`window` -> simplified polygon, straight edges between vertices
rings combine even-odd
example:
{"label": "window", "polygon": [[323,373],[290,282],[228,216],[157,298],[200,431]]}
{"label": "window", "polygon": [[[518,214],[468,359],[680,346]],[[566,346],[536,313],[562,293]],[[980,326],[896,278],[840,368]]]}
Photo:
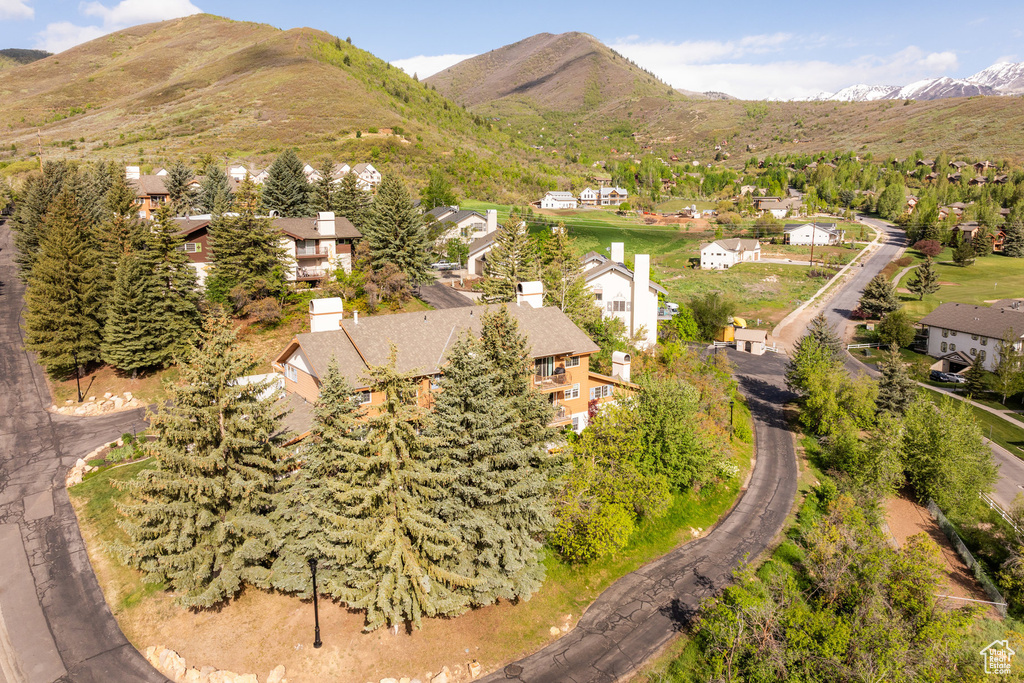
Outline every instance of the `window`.
{"label": "window", "polygon": [[956,351],[956,345],[955,343],[951,343],[949,346],[950,351]]}
{"label": "window", "polygon": [[971,337],[972,340],[978,340],[978,335],[974,334],[972,334]]}
{"label": "window", "polygon": [[980,342],[982,346],[986,346],[988,342],[988,338],[986,337],[982,337]]}
{"label": "window", "polygon": [[986,352],[985,350],[981,350],[980,353],[980,357],[982,361],[984,361],[986,357]]}
{"label": "window", "polygon": [[196,253],[201,251],[201,244],[196,242],[187,242],[183,245],[185,253]]}
{"label": "window", "polygon": [[955,331],[951,331],[951,335],[955,337],[956,335],[957,337],[957,332]]}
{"label": "window", "polygon": [[972,356],[978,355],[977,354],[977,349],[975,348],[971,348],[969,351]]}
{"label": "window", "polygon": [[580,386],[577,382],[577,384],[572,385],[572,387],[564,391],[564,400],[578,399],[580,395]]}
{"label": "window", "polygon": [[594,400],[611,396],[612,394],[612,387],[609,385],[601,385],[590,389],[590,399]]}
{"label": "window", "polygon": [[285,375],[287,379],[293,382],[298,382],[298,370],[293,366],[289,364],[285,364]]}
{"label": "window", "polygon": [[580,357],[568,357],[565,362],[565,368],[579,367],[580,363]]}
{"label": "window", "polygon": [[372,395],[370,391],[363,391],[361,392],[357,392],[353,397],[355,403],[359,405],[365,405],[371,403]]}
{"label": "window", "polygon": [[430,377],[430,390],[435,391],[440,388],[441,374],[437,374]]}
{"label": "window", "polygon": [[631,310],[631,306],[629,302],[622,300],[617,300],[613,301],[609,301],[607,305],[607,310],[613,312],[627,312]]}
{"label": "window", "polygon": [[543,358],[538,358],[535,362],[535,375],[546,377],[552,375],[554,371],[554,357],[545,357]]}
{"label": "window", "polygon": [[943,329],[942,332],[942,336],[943,338],[947,338],[949,335],[949,330]]}
{"label": "window", "polygon": [[573,416],[571,419],[572,429],[577,432],[581,431],[580,430],[580,416]]}
{"label": "window", "polygon": [[596,302],[601,302],[603,299],[603,293],[601,292],[595,292],[594,294]]}
{"label": "window", "polygon": [[940,347],[940,351],[943,352],[943,353],[947,351],[947,346],[948,346],[946,342],[942,342]]}

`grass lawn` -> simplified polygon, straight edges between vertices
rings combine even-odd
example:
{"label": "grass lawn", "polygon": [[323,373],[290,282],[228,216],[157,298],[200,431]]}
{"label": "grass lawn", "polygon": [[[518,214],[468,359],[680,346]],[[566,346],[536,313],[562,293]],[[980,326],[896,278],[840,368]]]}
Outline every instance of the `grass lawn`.
{"label": "grass lawn", "polygon": [[[277,664],[285,664],[290,681],[346,680],[357,681],[403,676],[418,677],[447,665],[453,669],[477,658],[487,671],[539,648],[554,638],[550,627],[572,627],[589,604],[614,581],[692,538],[691,528],[707,531],[732,505],[750,469],[753,444],[735,440],[733,461],[741,468],[737,479],[696,493],[675,494],[669,512],[660,519],[643,522],[624,551],[585,565],[569,565],[552,553],[546,553],[547,578],[541,590],[529,600],[516,604],[505,603],[474,610],[455,619],[425,619],[422,630],[394,635],[388,632],[361,633],[363,616],[327,599],[319,604],[324,647],[318,651],[308,647],[311,637],[312,605],[287,595],[247,588],[236,599],[216,610],[190,612],[173,605],[173,596],[159,587],[141,583],[141,574],[122,566],[112,553],[111,544],[124,539],[114,505],[124,494],[111,486],[112,480],[133,478],[153,461],[100,470],[69,491],[93,565],[109,605],[129,640],[139,649],[158,644],[179,651],[191,667],[207,665],[263,675]],[[736,401],[736,419],[752,425],[745,403]]]}
{"label": "grass lawn", "polygon": [[[905,309],[913,320],[918,320],[932,311],[942,302],[954,302],[983,305],[994,300],[1024,296],[1024,261],[997,254],[979,258],[970,266],[963,268],[952,263],[951,249],[946,248],[936,259],[936,270],[939,276],[940,288],[936,293],[925,296],[920,302],[915,294],[899,294]],[[913,257],[916,263],[924,260],[918,252],[908,250],[907,254]],[[906,280],[900,283],[905,286]]]}
{"label": "grass lawn", "polygon": [[[1024,427],[1017,427],[1003,419],[973,405],[972,409],[985,437],[995,442],[1019,458],[1024,459]],[[942,397],[942,393],[924,388],[925,396],[935,403],[939,403]]]}

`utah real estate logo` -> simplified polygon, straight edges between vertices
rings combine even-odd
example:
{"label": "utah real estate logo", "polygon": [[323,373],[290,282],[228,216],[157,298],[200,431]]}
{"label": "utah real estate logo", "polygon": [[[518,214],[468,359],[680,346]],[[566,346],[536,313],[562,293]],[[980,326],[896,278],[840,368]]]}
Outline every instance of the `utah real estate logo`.
{"label": "utah real estate logo", "polygon": [[1015,651],[1010,648],[1007,640],[998,640],[991,643],[979,652],[985,658],[985,674],[999,674],[1006,675],[1011,673],[1011,664]]}

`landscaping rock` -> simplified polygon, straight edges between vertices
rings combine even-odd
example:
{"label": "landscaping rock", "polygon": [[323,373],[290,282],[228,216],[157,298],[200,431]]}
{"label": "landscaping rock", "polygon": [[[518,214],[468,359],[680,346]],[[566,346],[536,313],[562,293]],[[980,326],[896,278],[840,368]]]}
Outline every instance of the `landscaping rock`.
{"label": "landscaping rock", "polygon": [[92,402],[93,402],[97,399],[96,398],[95,396],[91,396],[87,398],[87,401]]}
{"label": "landscaping rock", "polygon": [[209,679],[210,683],[236,683],[238,676],[236,673],[228,670],[217,670],[210,674]]}
{"label": "landscaping rock", "polygon": [[250,674],[243,674],[236,676],[234,683],[259,683],[257,676],[254,674],[248,673]]}
{"label": "landscaping rock", "polygon": [[399,683],[411,683],[411,680],[407,677],[403,677],[399,679]]}
{"label": "landscaping rock", "polygon": [[442,672],[437,674],[437,675],[430,679],[432,683],[449,683],[449,679],[447,674],[443,670]]}
{"label": "landscaping rock", "polygon": [[383,678],[382,680],[381,678],[379,683],[398,683],[397,679],[393,678]]}
{"label": "landscaping rock", "polygon": [[129,402],[133,400],[133,396],[132,392],[127,391],[123,393],[125,400]]}
{"label": "landscaping rock", "polygon": [[550,627],[549,632],[551,636],[556,636],[560,635],[561,632],[559,628],[555,626],[551,626],[553,627]]}
{"label": "landscaping rock", "polygon": [[285,683],[286,668],[282,665],[277,665],[268,675],[265,683]]}
{"label": "landscaping rock", "polygon": [[185,683],[203,683],[205,679],[208,682],[208,678],[203,677],[200,671],[194,668],[189,668],[186,673],[184,679]]}
{"label": "landscaping rock", "polygon": [[105,399],[109,399],[112,398],[113,394],[110,392],[105,392],[104,395],[103,395]]}
{"label": "landscaping rock", "polygon": [[[113,397],[113,405],[115,410],[121,409],[124,405],[124,399],[120,397]],[[123,444],[119,438],[118,445],[120,448]]]}
{"label": "landscaping rock", "polygon": [[145,649],[144,655],[147,661],[154,666],[158,666],[157,665],[159,661],[157,654],[162,648],[155,646],[150,646]]}
{"label": "landscaping rock", "polygon": [[472,660],[468,665],[468,670],[471,677],[473,679],[477,678],[481,673],[482,668],[480,664],[477,660]]}

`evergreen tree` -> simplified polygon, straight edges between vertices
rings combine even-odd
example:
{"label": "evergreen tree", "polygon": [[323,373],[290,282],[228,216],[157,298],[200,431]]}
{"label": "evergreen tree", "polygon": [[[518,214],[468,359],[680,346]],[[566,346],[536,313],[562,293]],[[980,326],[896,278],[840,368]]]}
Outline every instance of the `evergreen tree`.
{"label": "evergreen tree", "polygon": [[349,566],[350,588],[340,595],[352,609],[366,609],[365,631],[408,621],[419,627],[422,616],[453,616],[465,610],[467,601],[460,591],[469,588],[474,581],[450,569],[460,552],[460,539],[434,509],[452,481],[442,470],[436,454],[436,443],[422,434],[429,416],[417,403],[416,384],[411,373],[399,373],[395,368],[396,351],[393,346],[388,364],[369,370],[372,389],[384,396],[377,413],[369,418],[361,457],[351,459],[341,477],[345,490],[338,495],[340,511],[335,520],[355,560]]}
{"label": "evergreen tree", "polygon": [[151,335],[157,350],[155,366],[167,366],[191,344],[194,333],[200,328],[199,297],[196,273],[182,248],[183,238],[179,235],[167,209],[161,207],[141,258],[151,282],[153,300],[148,310],[151,321]]}
{"label": "evergreen tree", "polygon": [[40,362],[55,376],[81,369],[84,364],[99,359],[101,336],[100,320],[101,314],[100,270],[97,251],[87,218],[75,196],[68,189],[57,196],[51,209],[47,214],[38,253],[28,279],[25,314],[26,346],[38,353]]}
{"label": "evergreen tree", "polygon": [[269,218],[258,215],[260,210],[260,197],[255,185],[248,176],[242,183],[235,197],[237,215],[218,215],[210,225],[209,232],[211,269],[207,281],[207,294],[212,300],[226,302],[229,296],[236,300],[236,310],[241,310],[249,301],[282,296],[286,290],[287,255],[280,243],[280,236]]}
{"label": "evergreen tree", "polygon": [[955,264],[961,267],[966,267],[973,264],[976,258],[975,251],[971,241],[967,239],[961,239],[958,245],[953,251],[953,260]]}
{"label": "evergreen tree", "polygon": [[1024,221],[1018,220],[1007,222],[1003,229],[1005,235],[1003,247],[1003,253],[1007,256],[1015,258],[1020,258],[1024,257]]}
{"label": "evergreen tree", "polygon": [[114,282],[108,301],[103,332],[102,355],[104,361],[121,372],[131,372],[133,379],[139,370],[159,366],[162,361],[158,338],[160,330],[155,323],[152,307],[156,304],[154,282],[138,254],[129,251],[122,256],[116,267]]}
{"label": "evergreen tree", "polygon": [[18,266],[19,277],[26,282],[40,250],[40,244],[47,228],[44,219],[57,197],[65,187],[71,188],[75,186],[76,169],[69,163],[63,160],[44,162],[41,176],[30,176],[26,183],[11,224],[14,235],[14,242],[17,250],[14,259]]}
{"label": "evergreen tree", "polygon": [[272,581],[275,588],[309,597],[313,591],[308,560],[318,559],[318,587],[325,594],[339,597],[346,594],[350,583],[349,570],[360,557],[347,541],[346,530],[334,521],[348,509],[341,505],[353,486],[362,485],[363,481],[354,477],[364,457],[360,440],[359,410],[352,397],[352,386],[338,372],[337,364],[332,357],[321,384],[319,397],[314,407],[310,438],[297,456],[301,464],[286,482],[279,495],[271,521],[279,531],[280,542],[272,568]]}
{"label": "evergreen tree", "polygon": [[809,324],[807,330],[806,335],[814,338],[822,348],[826,349],[837,361],[843,358],[845,348],[840,338],[831,325],[830,326],[823,310],[813,318]]}
{"label": "evergreen tree", "polygon": [[586,284],[583,274],[582,262],[574,241],[568,234],[564,224],[560,223],[553,234],[544,244],[544,259],[543,276],[545,305],[557,307],[564,313],[578,326],[585,327],[593,323],[602,313],[596,305],[594,295]]}
{"label": "evergreen tree", "polygon": [[518,417],[517,432],[524,445],[533,446],[545,443],[551,436],[549,425],[553,412],[551,404],[533,385],[534,364],[530,360],[528,339],[520,331],[518,323],[505,306],[500,306],[482,316],[481,342],[488,361],[494,369],[499,396],[510,400]]}
{"label": "evergreen tree", "polygon": [[190,185],[194,175],[193,169],[180,160],[174,163],[168,170],[165,182],[165,186],[168,193],[168,199],[175,216],[187,216],[192,214],[197,200],[196,192]]}
{"label": "evergreen tree", "polygon": [[231,192],[229,180],[225,172],[217,166],[209,165],[206,170],[206,174],[200,185],[200,193],[198,199],[198,204],[204,212],[214,214],[221,214],[229,210],[231,202]]}
{"label": "evergreen tree", "polygon": [[881,373],[876,401],[879,412],[886,411],[900,417],[914,399],[917,391],[917,384],[910,376],[897,346],[892,345],[879,366]]}
{"label": "evergreen tree", "polygon": [[361,189],[358,184],[358,179],[355,173],[349,172],[343,176],[342,180],[333,197],[335,214],[347,218],[357,229],[364,230],[370,203],[368,193]]}
{"label": "evergreen tree", "polygon": [[451,568],[454,572],[474,579],[475,583],[465,591],[473,605],[487,605],[498,599],[527,599],[538,590],[543,580],[543,566],[540,562],[541,534],[551,525],[546,476],[537,464],[538,450],[524,445],[516,433],[517,416],[509,398],[500,396],[498,382],[479,341],[467,337],[458,341],[449,353],[434,412],[432,435],[438,441],[443,470],[451,473],[452,480],[446,488],[449,493],[438,501],[439,515],[456,529],[464,545]]}
{"label": "evergreen tree", "polygon": [[499,228],[491,251],[487,256],[485,267],[484,293],[486,300],[496,302],[507,302],[516,300],[516,287],[521,282],[536,280],[538,275],[536,265],[536,249],[525,221],[513,211],[506,222]]}
{"label": "evergreen tree", "polygon": [[971,364],[965,372],[964,376],[966,380],[965,387],[965,393],[970,397],[980,397],[986,390],[985,381],[985,371],[982,359],[980,354],[976,354],[973,359]]}
{"label": "evergreen tree", "polygon": [[923,295],[935,293],[939,290],[938,275],[934,268],[932,260],[929,256],[915,271],[907,283],[908,290],[915,294],[919,294],[919,300],[923,300]]}
{"label": "evergreen tree", "polygon": [[302,217],[310,214],[309,202],[310,186],[303,171],[304,167],[293,149],[287,149],[275,159],[269,169],[268,176],[263,185],[262,201],[265,209],[276,211],[283,217]]}
{"label": "evergreen tree", "polygon": [[879,319],[887,313],[899,309],[900,305],[893,286],[883,273],[879,273],[867,284],[860,300],[860,307],[871,318]]}
{"label": "evergreen tree", "polygon": [[335,163],[331,157],[324,157],[318,170],[320,177],[315,183],[312,190],[312,208],[314,212],[321,212],[334,211],[336,202],[336,187],[333,176]]}
{"label": "evergreen tree", "polygon": [[247,584],[269,588],[269,567],[276,539],[268,517],[288,453],[278,446],[274,435],[281,430],[275,395],[261,397],[269,386],[264,382],[240,385],[234,381],[258,367],[253,357],[235,346],[236,333],[227,319],[208,319],[187,363],[183,364],[180,382],[170,388],[170,401],[151,417],[151,425],[159,437],[149,448],[158,466],[114,485],[129,493],[124,502],[116,505],[123,518],[119,523],[129,540],[114,547],[126,564],[144,572],[146,582],[165,582],[178,594],[177,603],[190,608],[207,608],[235,596]]}
{"label": "evergreen tree", "polygon": [[438,168],[435,167],[430,170],[428,183],[421,195],[421,208],[425,211],[429,211],[435,208],[445,206],[452,206],[456,204],[457,200],[448,180],[444,173]]}
{"label": "evergreen tree", "polygon": [[384,177],[372,204],[362,232],[370,250],[371,267],[377,271],[390,263],[407,276],[411,283],[430,281],[431,246],[421,216],[416,212],[407,189],[397,176],[390,175]]}

